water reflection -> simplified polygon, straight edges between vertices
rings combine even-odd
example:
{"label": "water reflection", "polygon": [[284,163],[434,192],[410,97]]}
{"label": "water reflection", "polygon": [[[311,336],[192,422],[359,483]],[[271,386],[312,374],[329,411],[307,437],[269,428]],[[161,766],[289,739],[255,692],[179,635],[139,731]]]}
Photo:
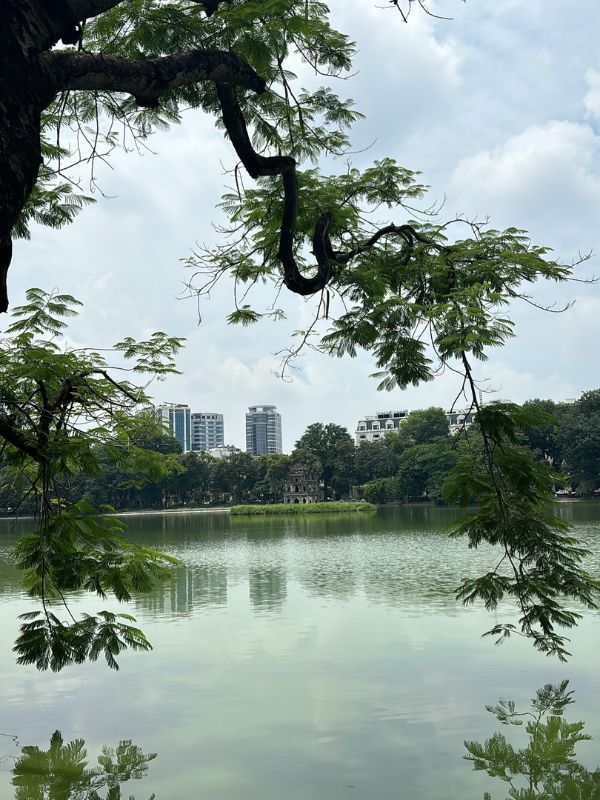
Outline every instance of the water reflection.
{"label": "water reflection", "polygon": [[282,568],[256,567],[251,567],[249,571],[249,594],[251,603],[255,609],[270,611],[281,611],[287,596],[287,577],[285,572]]}
{"label": "water reflection", "polygon": [[[162,549],[180,559],[181,566],[173,570],[172,579],[135,601],[137,610],[156,616],[185,615],[229,606],[234,588],[241,587],[254,613],[281,613],[298,590],[309,597],[346,601],[361,595],[369,602],[396,607],[443,608],[452,615],[463,611],[455,602],[454,591],[461,579],[495,567],[495,550],[485,546],[469,551],[464,542],[447,538],[447,525],[457,518],[459,510],[429,506],[407,506],[368,514],[309,515],[305,517],[232,517],[226,514],[171,514],[127,517],[128,534],[136,543]],[[570,504],[556,504],[556,513],[574,522],[576,535],[593,551],[585,566],[593,574],[600,575],[600,504]],[[10,552],[19,532],[28,523],[24,521],[0,532],[0,601],[20,594],[20,576],[11,561]]]}
{"label": "water reflection", "polygon": [[[123,740],[114,748],[103,746],[95,767],[91,767],[84,739],[76,739],[65,743],[59,730],[52,734],[48,750],[43,750],[36,746],[24,746],[13,767],[11,784],[14,788],[14,800],[122,800],[122,784],[144,778],[148,771],[148,763],[157,757],[155,752],[146,754],[129,740]],[[127,793],[128,800],[136,800],[133,796]],[[153,793],[148,800],[156,800]]]}
{"label": "water reflection", "polygon": [[226,606],[228,597],[227,568],[223,565],[203,564],[195,567],[179,566],[170,571],[169,578],[157,586],[153,592],[142,595],[135,599],[136,607],[149,613],[163,616],[167,614],[191,614],[194,608]]}
{"label": "water reflection", "polygon": [[[506,726],[523,726],[527,737],[526,745],[518,749],[509,742],[504,734],[497,732],[483,743],[465,741],[467,755],[463,757],[472,763],[474,771],[483,771],[505,783],[508,791],[508,800],[600,800],[600,768],[590,771],[576,759],[576,747],[581,742],[592,738],[584,732],[585,722],[569,723],[563,716],[565,709],[573,702],[573,692],[568,690],[568,680],[556,685],[548,684],[536,692],[528,710],[517,710],[514,701],[501,699],[496,706],[486,706],[486,710],[494,714],[499,722]],[[492,800],[492,795],[485,791],[483,800]]]}

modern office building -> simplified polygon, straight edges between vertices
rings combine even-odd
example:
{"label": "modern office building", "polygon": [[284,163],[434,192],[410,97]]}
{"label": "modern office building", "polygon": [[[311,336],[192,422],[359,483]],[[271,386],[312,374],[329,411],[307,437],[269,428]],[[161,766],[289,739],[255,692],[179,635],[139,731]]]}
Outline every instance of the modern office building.
{"label": "modern office building", "polygon": [[260,405],[249,407],[246,417],[246,451],[254,456],[259,455],[282,452],[281,416],[273,405]]}
{"label": "modern office building", "polygon": [[358,446],[364,441],[375,442],[380,440],[389,432],[398,430],[402,422],[406,420],[410,412],[406,410],[402,411],[398,411],[380,412],[373,416],[367,416],[358,422],[355,434],[355,442]]}
{"label": "modern office building", "polygon": [[224,445],[224,420],[222,414],[212,413],[195,412],[191,414],[191,449],[194,451],[208,451],[212,448],[217,448]]}
{"label": "modern office building", "polygon": [[169,432],[178,440],[181,445],[184,452],[191,451],[191,411],[188,405],[181,404],[167,404],[155,408],[156,415],[161,421],[164,429]]}

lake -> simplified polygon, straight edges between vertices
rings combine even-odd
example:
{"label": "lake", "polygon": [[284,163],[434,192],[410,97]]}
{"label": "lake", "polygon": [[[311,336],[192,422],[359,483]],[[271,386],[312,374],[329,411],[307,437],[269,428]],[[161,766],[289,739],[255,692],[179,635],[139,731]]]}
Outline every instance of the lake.
{"label": "lake", "polygon": [[[17,615],[37,606],[20,592],[18,572],[10,562],[10,548],[29,522],[0,521],[0,800],[14,799],[11,770],[25,745],[47,750],[52,734],[59,729],[64,743],[83,738],[92,767],[103,745],[114,748],[122,740],[130,740],[145,753],[157,753],[141,779],[127,782],[122,796],[145,800],[155,793],[157,800],[292,800],[358,798],[373,800],[480,800],[487,789],[495,800],[506,795],[502,784],[476,772],[463,760],[465,739],[482,741],[500,727],[483,706],[506,696],[525,706],[541,685],[568,677],[576,699],[566,718],[585,721],[595,741],[579,745],[580,760],[590,768],[600,764],[600,612],[588,610],[571,640],[572,657],[566,665],[540,654],[517,637],[499,647],[480,635],[495,623],[516,617],[510,605],[490,615],[479,606],[465,608],[455,603],[452,591],[463,576],[477,573],[494,563],[491,549],[469,551],[463,541],[448,539],[445,528],[458,512],[431,506],[384,509],[372,514],[310,516],[302,518],[231,518],[224,512],[127,516],[128,534],[135,542],[163,549],[181,560],[170,581],[119,609],[133,614],[155,648],[151,653],[122,653],[119,673],[108,670],[104,662],[71,667],[55,675],[16,665],[11,649],[18,627]],[[600,576],[600,504],[560,504],[555,512],[568,519],[593,552],[586,568]],[[114,609],[117,605],[82,596],[73,600],[75,610]],[[41,779],[29,776],[19,791],[24,800],[46,798],[23,788]],[[55,797],[79,800],[88,794],[66,793]]]}

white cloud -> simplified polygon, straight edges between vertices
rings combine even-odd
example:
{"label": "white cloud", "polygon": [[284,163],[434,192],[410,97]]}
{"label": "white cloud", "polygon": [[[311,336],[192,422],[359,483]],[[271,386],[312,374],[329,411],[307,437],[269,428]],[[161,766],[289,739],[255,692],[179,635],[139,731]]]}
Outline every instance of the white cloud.
{"label": "white cloud", "polygon": [[469,213],[492,214],[495,222],[499,217],[501,223],[540,227],[540,220],[546,221],[544,227],[566,228],[574,214],[596,214],[600,200],[600,176],[597,171],[597,162],[600,151],[600,140],[588,125],[566,121],[552,120],[543,125],[534,125],[511,137],[494,149],[480,151],[459,161],[452,174],[450,184],[453,198],[460,198],[468,207]]}
{"label": "white cloud", "polygon": [[584,97],[584,105],[588,116],[594,118],[600,119],[600,71],[596,69],[589,69],[585,75],[585,79],[588,86],[588,90]]}

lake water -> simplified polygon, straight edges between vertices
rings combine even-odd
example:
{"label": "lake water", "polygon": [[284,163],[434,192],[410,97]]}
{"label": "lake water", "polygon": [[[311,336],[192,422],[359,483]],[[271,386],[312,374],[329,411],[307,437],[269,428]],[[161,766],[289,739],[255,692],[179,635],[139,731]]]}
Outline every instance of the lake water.
{"label": "lake water", "polygon": [[[13,787],[11,770],[24,745],[47,749],[53,732],[60,729],[64,743],[84,738],[91,767],[104,744],[114,748],[120,740],[131,740],[146,753],[157,753],[142,779],[126,783],[122,797],[163,800],[291,800],[361,798],[372,800],[480,800],[487,789],[494,798],[505,797],[504,786],[476,772],[463,760],[465,739],[481,741],[500,727],[483,706],[508,696],[524,706],[541,685],[568,677],[577,699],[566,718],[585,719],[594,742],[580,744],[579,755],[588,768],[600,764],[600,612],[588,612],[572,636],[572,659],[565,665],[537,653],[527,643],[516,638],[498,648],[479,634],[514,615],[510,606],[491,616],[479,607],[462,608],[454,601],[453,590],[463,576],[476,573],[494,563],[491,550],[469,551],[463,542],[448,539],[444,528],[457,513],[447,509],[408,507],[364,515],[257,519],[230,518],[227,514],[171,514],[126,518],[132,540],[162,549],[182,560],[171,581],[122,608],[135,616],[155,648],[151,653],[122,653],[119,673],[111,672],[103,662],[76,666],[55,675],[16,665],[11,649],[18,627],[16,616],[36,606],[19,592],[19,575],[10,560],[11,546],[29,522],[0,521],[0,800],[40,800],[48,795]],[[600,576],[600,505],[565,504],[557,508],[594,552],[586,567]],[[115,607],[88,597],[72,601],[77,611]],[[60,800],[84,800],[89,795],[65,792]]]}

